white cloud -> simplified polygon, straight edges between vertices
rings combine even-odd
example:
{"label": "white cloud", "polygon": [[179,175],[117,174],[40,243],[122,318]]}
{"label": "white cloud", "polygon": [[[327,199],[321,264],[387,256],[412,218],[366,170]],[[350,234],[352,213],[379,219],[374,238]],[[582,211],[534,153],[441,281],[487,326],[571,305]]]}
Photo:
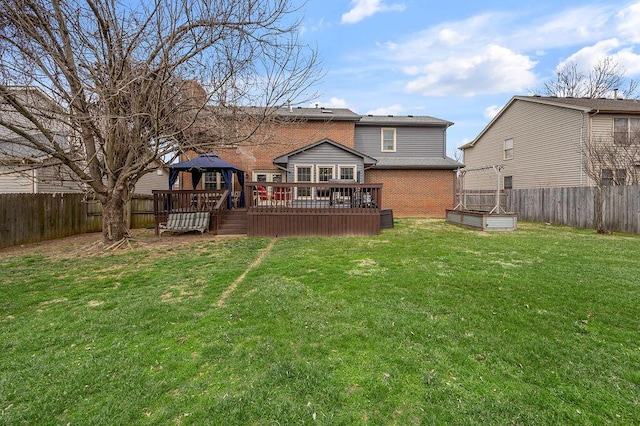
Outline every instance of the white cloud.
{"label": "white cloud", "polygon": [[331,97],[328,101],[322,101],[314,102],[309,105],[312,107],[316,107],[316,104],[318,107],[337,108],[351,108],[348,102],[344,99],[339,98],[335,97]]}
{"label": "white cloud", "polygon": [[390,106],[377,108],[366,112],[367,115],[371,114],[372,115],[401,115],[404,110],[402,106],[398,104],[395,104]]}
{"label": "white cloud", "polygon": [[[519,8],[513,11],[483,13],[460,20],[439,23],[403,38],[374,42],[375,50],[367,53],[360,50],[351,57],[359,66],[349,70],[349,74],[361,79],[372,74],[371,64],[375,64],[376,75],[387,75],[386,81],[393,81],[395,89],[403,88],[407,94],[430,96],[469,96],[500,93],[513,94],[535,89],[541,79],[549,78],[561,57],[592,65],[604,55],[611,56],[626,70],[629,76],[640,75],[640,51],[635,43],[640,44],[640,2],[636,0],[634,4],[622,6],[614,4],[592,4],[571,8],[557,8],[553,14],[539,15],[534,7]],[[343,22],[356,22],[388,8],[382,0],[353,0],[351,10],[343,16]],[[402,0],[387,0],[388,4]]]}
{"label": "white cloud", "polygon": [[575,63],[579,69],[590,69],[605,57],[609,55],[613,49],[620,47],[619,39],[613,39],[603,40],[591,46],[587,46],[579,50],[558,64],[557,69],[561,69],[569,63]]}
{"label": "white cloud", "polygon": [[[471,96],[479,94],[513,92],[521,91],[533,85],[536,81],[536,77],[533,71],[535,64],[529,57],[514,52],[506,48],[495,45],[489,45],[472,55],[451,56],[442,60],[429,63],[421,67],[418,77],[406,84],[405,88],[406,92],[432,96],[458,95]],[[416,74],[416,68],[408,69],[411,73]]]}
{"label": "white cloud", "polygon": [[461,34],[454,30],[447,28],[443,28],[445,29],[440,30],[438,34],[438,39],[447,45],[457,45],[463,42],[467,38]]}
{"label": "white cloud", "polygon": [[619,12],[616,16],[618,20],[617,29],[621,37],[623,37],[632,43],[640,43],[640,3],[635,3]]}
{"label": "white cloud", "polygon": [[406,7],[402,4],[392,4],[388,5],[380,0],[351,0],[352,9],[342,15],[341,23],[351,24],[356,23],[379,12],[398,11],[403,11]]}
{"label": "white cloud", "polygon": [[492,106],[487,107],[484,112],[484,117],[490,120],[492,119],[501,111],[502,107],[500,106],[494,105],[490,105]]}
{"label": "white cloud", "polygon": [[633,47],[624,47],[619,39],[614,38],[595,43],[594,45],[584,47],[573,54],[559,64],[557,69],[560,69],[569,63],[575,63],[580,70],[587,72],[599,63],[603,58],[608,57],[612,58],[614,62],[624,69],[627,75],[634,76],[640,74],[640,55],[633,52]]}

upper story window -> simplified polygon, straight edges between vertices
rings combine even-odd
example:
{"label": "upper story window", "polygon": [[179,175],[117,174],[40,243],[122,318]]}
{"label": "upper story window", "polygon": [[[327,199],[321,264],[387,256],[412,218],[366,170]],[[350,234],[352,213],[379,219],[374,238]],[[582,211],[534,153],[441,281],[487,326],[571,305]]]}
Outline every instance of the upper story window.
{"label": "upper story window", "polygon": [[503,159],[505,160],[509,160],[513,159],[514,152],[513,149],[513,139],[506,139],[508,140],[504,140],[503,149]]}
{"label": "upper story window", "polygon": [[618,145],[627,145],[640,143],[640,118],[614,118],[614,142]]}
{"label": "upper story window", "polygon": [[396,128],[381,128],[381,152],[396,152]]}

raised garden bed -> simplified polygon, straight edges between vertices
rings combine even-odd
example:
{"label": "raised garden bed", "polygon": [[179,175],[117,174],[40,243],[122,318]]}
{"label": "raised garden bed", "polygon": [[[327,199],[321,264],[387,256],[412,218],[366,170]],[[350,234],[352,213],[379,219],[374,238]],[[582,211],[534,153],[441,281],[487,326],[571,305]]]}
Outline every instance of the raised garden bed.
{"label": "raised garden bed", "polygon": [[484,211],[462,210],[446,210],[446,221],[485,231],[509,231],[517,229],[517,213],[492,213]]}

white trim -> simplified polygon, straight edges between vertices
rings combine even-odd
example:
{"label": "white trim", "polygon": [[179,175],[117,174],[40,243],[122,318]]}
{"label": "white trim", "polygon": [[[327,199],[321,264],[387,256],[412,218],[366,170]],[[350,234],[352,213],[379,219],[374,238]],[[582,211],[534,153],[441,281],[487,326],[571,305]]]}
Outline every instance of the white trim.
{"label": "white trim", "polygon": [[342,164],[338,164],[337,166],[336,175],[335,179],[342,179],[340,175],[341,169],[352,169],[353,171],[353,179],[357,181],[357,165],[353,164],[353,165]]}
{"label": "white trim", "polygon": [[[326,164],[315,164],[315,183],[328,183],[330,180],[335,179],[336,169],[336,165]],[[320,169],[331,169],[331,176],[329,180],[323,181],[320,180]],[[324,200],[328,199],[328,195],[326,196],[318,196],[318,190],[312,192],[313,197],[316,199],[320,199]]]}
{"label": "white trim", "polygon": [[[310,168],[310,187],[309,186],[310,195],[299,196],[298,192],[300,188],[298,187],[295,188],[295,198],[305,199],[309,199],[313,197],[313,190],[311,187],[312,182],[313,184],[314,176],[314,164],[294,164],[294,183],[300,183],[298,176],[298,172],[300,168]],[[307,181],[302,181],[302,183],[307,183]]]}
{"label": "white trim", "polygon": [[314,182],[321,183],[325,182],[328,183],[328,181],[321,181],[320,178],[319,173],[321,168],[327,169],[331,169],[332,173],[332,175],[330,179],[336,179],[335,175],[336,169],[335,165],[327,164],[316,164],[315,167]]}
{"label": "white trim", "polygon": [[[397,142],[397,133],[396,128],[384,127],[383,127],[380,134],[381,138],[381,152],[396,152]],[[384,144],[384,131],[389,130],[393,131],[393,149],[389,150],[390,149],[385,149]]]}
{"label": "white trim", "polygon": [[281,176],[283,183],[287,181],[287,177],[285,171],[269,170],[256,170],[252,172],[252,181],[258,181],[258,175],[266,175],[266,182],[274,182],[274,176]]}
{"label": "white trim", "polygon": [[[514,157],[514,145],[513,138],[508,138],[503,141],[503,160],[512,160]],[[510,147],[506,147],[508,142],[510,142]],[[510,156],[507,155],[507,151],[508,153],[510,150]]]}

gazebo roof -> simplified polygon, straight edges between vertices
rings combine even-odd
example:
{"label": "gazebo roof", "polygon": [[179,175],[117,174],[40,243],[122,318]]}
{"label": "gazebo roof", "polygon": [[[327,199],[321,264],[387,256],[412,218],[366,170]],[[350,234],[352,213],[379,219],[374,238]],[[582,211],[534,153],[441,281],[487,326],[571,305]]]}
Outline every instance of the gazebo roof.
{"label": "gazebo roof", "polygon": [[[210,172],[220,172],[223,176],[227,186],[231,189],[232,174],[236,172],[241,189],[241,201],[244,197],[244,170],[222,159],[213,153],[206,153],[190,160],[174,164],[167,166],[169,170],[169,189],[171,189],[177,180],[179,172],[183,171],[191,173],[193,189],[197,187],[203,173]],[[228,209],[232,209],[232,200],[230,196],[227,200],[228,205]]]}
{"label": "gazebo roof", "polygon": [[245,172],[242,169],[222,159],[214,153],[206,153],[192,159],[167,166],[170,170],[185,171],[191,172],[194,171],[204,172],[219,171],[227,169],[236,172]]}

